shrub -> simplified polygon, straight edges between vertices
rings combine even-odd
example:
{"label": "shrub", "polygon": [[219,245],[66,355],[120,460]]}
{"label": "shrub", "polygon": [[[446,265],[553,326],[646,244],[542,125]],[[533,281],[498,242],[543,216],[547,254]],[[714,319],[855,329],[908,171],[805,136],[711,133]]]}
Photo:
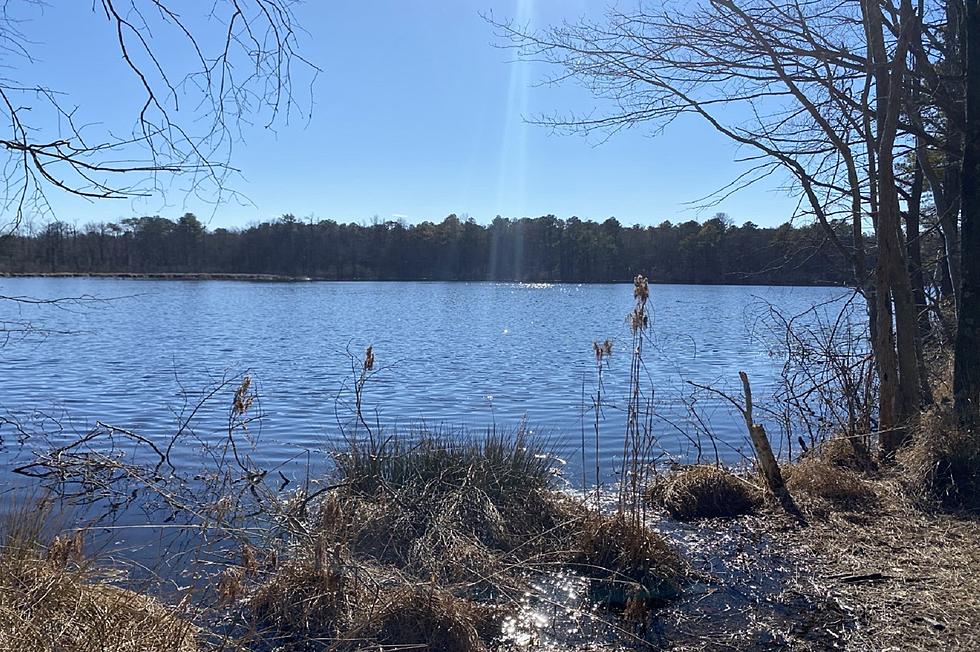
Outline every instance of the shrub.
{"label": "shrub", "polygon": [[350,562],[338,548],[328,552],[312,550],[313,546],[297,546],[288,559],[279,564],[265,580],[247,598],[246,605],[263,629],[277,632],[300,640],[336,636],[350,626],[356,612],[359,595],[358,586],[351,578]]}
{"label": "shrub", "polygon": [[414,439],[393,437],[366,449],[356,444],[338,455],[339,483],[345,488],[320,506],[319,529],[327,536],[346,542],[356,558],[396,567],[418,579],[469,583],[474,594],[492,589],[480,577],[504,578],[497,571],[502,562],[518,562],[542,551],[566,550],[571,524],[584,510],[555,490],[554,458],[539,448],[529,445],[521,433],[511,439],[490,433],[484,439],[442,438],[426,434]]}
{"label": "shrub", "polygon": [[324,640],[395,649],[483,650],[486,643],[500,634],[500,597],[524,594],[534,574],[562,567],[578,569],[593,579],[594,597],[616,607],[637,599],[648,604],[675,596],[679,587],[680,559],[657,534],[644,527],[588,510],[582,501],[557,490],[551,456],[528,444],[521,435],[506,439],[490,433],[484,439],[440,438],[428,434],[411,439],[390,438],[378,445],[355,445],[337,454],[339,477],[332,480],[333,491],[312,505],[302,539],[296,541],[275,570],[251,591],[246,603],[267,629],[260,634],[283,643]]}
{"label": "shrub", "polygon": [[352,491],[370,496],[394,488],[426,486],[435,482],[445,484],[469,484],[478,488],[495,501],[513,494],[553,487],[555,475],[555,458],[542,448],[529,442],[521,429],[512,437],[491,432],[481,439],[469,438],[464,435],[446,436],[425,432],[406,437],[397,435],[360,441],[351,441],[343,450],[333,453],[341,478]]}

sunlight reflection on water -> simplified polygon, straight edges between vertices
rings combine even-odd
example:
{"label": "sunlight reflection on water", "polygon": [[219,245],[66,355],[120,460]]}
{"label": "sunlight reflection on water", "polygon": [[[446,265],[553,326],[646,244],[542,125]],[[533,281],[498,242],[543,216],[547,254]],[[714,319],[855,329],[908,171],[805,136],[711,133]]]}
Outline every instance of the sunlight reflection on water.
{"label": "sunlight reflection on water", "polygon": [[[4,294],[43,297],[94,295],[118,300],[61,310],[0,305],[0,318],[26,319],[50,329],[73,333],[11,342],[0,350],[3,380],[0,408],[30,421],[40,415],[70,432],[82,432],[97,419],[165,441],[194,397],[221,376],[250,370],[260,391],[263,420],[253,433],[258,440],[253,457],[266,468],[292,464],[293,475],[320,468],[340,436],[339,420],[347,404],[342,389],[351,379],[347,349],[358,355],[371,343],[381,369],[364,391],[366,410],[383,425],[403,430],[423,419],[430,426],[513,429],[525,420],[568,465],[568,480],[580,482],[582,467],[595,468],[591,397],[596,382],[592,341],[613,340],[613,352],[604,376],[604,404],[597,456],[608,479],[621,446],[630,345],[624,317],[632,305],[631,284],[599,285],[464,283],[265,283],[22,278],[0,280]],[[663,449],[676,459],[690,458],[695,451],[685,433],[693,432],[688,379],[738,392],[738,370],[748,371],[760,401],[774,385],[781,361],[772,359],[755,326],[759,301],[770,301],[791,314],[844,293],[843,289],[652,285],[651,346],[646,357],[647,385],[653,391],[654,429]],[[742,421],[719,397],[701,396],[696,403],[700,415],[723,444],[719,454],[736,463],[748,448]],[[196,416],[195,427],[201,437],[220,436],[231,396],[220,396]],[[176,463],[199,462],[199,451],[187,448],[174,452]]]}

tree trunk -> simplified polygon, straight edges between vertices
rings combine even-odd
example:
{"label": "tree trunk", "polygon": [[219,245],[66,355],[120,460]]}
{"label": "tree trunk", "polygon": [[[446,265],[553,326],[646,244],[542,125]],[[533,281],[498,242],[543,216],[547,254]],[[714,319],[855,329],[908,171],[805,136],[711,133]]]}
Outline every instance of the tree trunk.
{"label": "tree trunk", "polygon": [[[929,385],[923,350],[923,343],[930,334],[930,324],[926,299],[922,259],[920,231],[921,203],[925,179],[924,165],[928,165],[928,150],[923,138],[916,135],[913,177],[909,195],[907,199],[906,226],[906,251],[909,267],[909,275],[917,318],[916,347],[915,352],[920,384],[920,399],[923,405],[932,404],[932,394]],[[910,89],[908,113],[916,116],[915,121],[920,125],[924,123],[921,113],[922,100],[920,80],[918,76],[913,76]],[[915,21],[913,38],[916,45],[915,68],[921,68],[923,63],[919,53],[922,48],[922,33],[920,21]],[[924,16],[924,0],[918,0],[918,17]]]}
{"label": "tree trunk", "polygon": [[[964,148],[964,134],[953,126],[949,126],[946,146],[947,160],[945,167],[943,186],[945,201],[943,206],[937,205],[939,221],[943,236],[946,270],[955,305],[958,309],[960,303],[961,275],[961,259],[962,245],[958,225],[958,218],[961,208],[963,169],[962,160],[955,154]],[[969,5],[971,0],[947,0],[945,4],[946,12],[947,63],[948,67],[946,74],[953,84],[958,85],[956,81],[964,78],[967,60],[966,25],[967,18],[963,13],[964,5]],[[954,89],[957,94],[963,90],[958,87]]]}
{"label": "tree trunk", "polygon": [[[963,247],[957,222],[961,207],[962,183],[960,178],[964,173],[962,169],[962,162],[951,159],[947,165],[946,179],[944,184],[948,198],[947,204],[940,216],[940,226],[942,230],[945,247],[944,256],[950,285],[956,307],[960,304],[961,271],[962,265],[961,254]],[[962,139],[958,135],[949,139],[951,151],[958,151],[963,145]]]}
{"label": "tree trunk", "polygon": [[890,175],[891,161],[880,161],[881,198],[881,209],[879,213],[879,251],[880,269],[887,281],[894,304],[895,330],[899,374],[896,413],[898,419],[902,424],[915,417],[920,406],[919,364],[916,353],[918,344],[918,327],[916,310],[898,224],[898,200],[894,178]]}
{"label": "tree trunk", "polygon": [[[896,422],[882,439],[882,452],[889,458],[905,438],[906,425],[917,416],[920,405],[919,365],[916,357],[917,319],[900,226],[900,207],[896,180],[894,174],[894,148],[903,100],[902,94],[909,33],[901,39],[890,57],[884,42],[881,8],[876,0],[865,0],[862,4],[875,81],[877,112],[876,122],[878,178],[878,213],[876,223],[878,250],[877,274],[879,311],[879,336],[889,336],[892,328],[884,328],[881,311],[891,300],[894,304],[898,375],[895,408]],[[902,0],[900,13],[903,26],[915,19],[910,0]],[[880,366],[889,363],[892,352],[879,350],[877,354],[885,357]],[[888,368],[883,376],[891,375]]]}
{"label": "tree trunk", "polygon": [[[956,226],[956,216],[958,209],[959,197],[952,201],[951,192],[958,192],[959,182],[953,182],[953,170],[959,170],[959,164],[951,160],[952,154],[947,154],[947,164],[942,177],[928,159],[928,150],[921,142],[916,145],[917,160],[931,188],[939,225],[938,234],[940,241],[936,269],[936,281],[939,288],[940,297],[944,299],[954,297],[956,292],[952,283],[951,268],[955,266],[955,261],[950,257],[950,253],[958,253],[958,234]],[[960,136],[951,132],[948,137],[948,147],[962,148]]]}
{"label": "tree trunk", "polygon": [[962,168],[961,198],[962,224],[962,250],[973,253],[963,260],[961,269],[957,334],[954,363],[954,408],[961,426],[974,432],[978,425],[980,409],[980,0],[965,0],[964,28],[966,120]]}
{"label": "tree trunk", "polygon": [[926,300],[922,262],[920,232],[921,199],[923,190],[924,180],[922,167],[916,158],[914,169],[914,175],[910,195],[907,201],[906,226],[906,248],[908,259],[910,280],[917,318],[916,347],[915,351],[920,383],[921,400],[924,405],[932,404],[932,396],[923,354],[923,343],[930,333],[930,324]]}
{"label": "tree trunk", "polygon": [[875,362],[879,379],[879,439],[882,457],[887,459],[892,457],[902,441],[901,433],[896,430],[898,419],[897,405],[898,385],[898,365],[896,353],[890,295],[888,290],[885,272],[882,267],[880,254],[875,272],[876,280],[875,296],[876,324],[874,345],[875,353]]}
{"label": "tree trunk", "polygon": [[939,296],[943,299],[954,297],[954,292],[951,278],[949,274],[949,265],[947,253],[947,243],[944,232],[940,223],[940,228],[938,232],[940,237],[939,249],[937,253],[936,281],[939,289]]}

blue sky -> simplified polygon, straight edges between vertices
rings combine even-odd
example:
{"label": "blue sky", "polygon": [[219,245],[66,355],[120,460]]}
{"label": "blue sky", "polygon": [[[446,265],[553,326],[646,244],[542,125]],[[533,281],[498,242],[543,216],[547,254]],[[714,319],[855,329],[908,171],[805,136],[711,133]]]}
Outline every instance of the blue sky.
{"label": "blue sky", "polygon": [[[310,0],[295,10],[307,33],[300,42],[303,53],[323,70],[314,88],[312,118],[270,131],[258,126],[245,130],[232,160],[243,176],[232,184],[255,205],[227,204],[215,207],[176,191],[143,202],[88,202],[51,196],[57,217],[76,224],[154,213],[171,216],[192,210],[215,226],[241,226],[289,212],[301,217],[367,222],[372,219],[437,220],[452,212],[486,222],[498,214],[511,217],[552,214],[602,220],[613,215],[626,224],[705,218],[715,211],[726,211],[738,223],[780,224],[791,216],[795,202],[777,189],[778,178],[743,192],[702,214],[685,205],[732,180],[742,168],[735,160],[740,152],[694,118],[677,121],[661,136],[642,128],[625,131],[600,144],[597,138],[551,134],[546,128],[526,124],[523,118],[558,111],[588,112],[603,107],[581,87],[539,87],[548,69],[536,64],[514,61],[514,52],[494,47],[494,32],[479,14],[486,12],[543,27],[561,20],[600,16],[604,3],[582,0],[360,0],[340,1]],[[70,8],[49,9],[25,30],[37,40],[35,72],[54,88],[64,89],[81,110],[110,122],[131,120],[132,108],[139,100],[138,89],[122,67],[104,22],[91,15],[91,3],[81,2]],[[92,27],[84,46],[80,48],[79,20]]]}

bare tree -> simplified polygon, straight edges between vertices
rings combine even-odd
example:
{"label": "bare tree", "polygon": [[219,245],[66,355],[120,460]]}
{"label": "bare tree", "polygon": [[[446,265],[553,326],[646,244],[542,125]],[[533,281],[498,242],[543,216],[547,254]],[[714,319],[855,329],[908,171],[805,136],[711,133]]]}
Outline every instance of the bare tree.
{"label": "bare tree", "polygon": [[[922,357],[917,355],[917,318],[900,224],[899,190],[895,175],[895,147],[899,132],[898,123],[904,103],[906,64],[910,41],[919,18],[913,14],[910,0],[902,0],[898,15],[899,25],[897,41],[890,53],[885,40],[882,9],[878,0],[862,0],[862,14],[868,41],[867,54],[869,69],[875,78],[877,187],[878,195],[877,211],[873,215],[878,246],[876,268],[878,341],[875,347],[881,383],[891,382],[890,374],[898,370],[896,402],[891,423],[882,415],[882,447],[886,455],[892,455],[904,438],[904,428],[900,425],[916,415],[920,406],[919,361]],[[893,305],[897,348],[892,348],[890,335],[892,319],[891,305]],[[891,358],[897,351],[897,365]]]}
{"label": "bare tree", "polygon": [[[754,164],[739,178],[707,199],[707,204],[780,171],[787,175],[800,201],[800,215],[811,217],[824,226],[828,240],[851,261],[855,285],[866,296],[880,384],[879,414],[883,448],[887,454],[902,440],[905,424],[916,416],[921,398],[918,314],[909,278],[905,239],[901,229],[901,204],[910,191],[896,173],[896,160],[915,149],[916,136],[936,151],[948,145],[905,112],[905,86],[912,73],[906,65],[915,35],[931,45],[916,48],[927,55],[941,50],[935,20],[926,23],[907,0],[896,5],[890,0],[708,0],[701,2],[640,3],[632,10],[611,9],[604,21],[567,24],[536,33],[507,22],[494,22],[500,33],[524,57],[553,64],[560,72],[548,81],[580,80],[597,96],[608,101],[609,111],[590,115],[544,116],[536,121],[564,132],[613,132],[647,123],[659,131],[681,116],[695,115],[749,153],[743,159]],[[868,269],[865,247],[866,232],[873,229],[876,237],[875,268]],[[936,65],[921,65],[922,76],[935,74]],[[845,220],[850,226],[849,235],[839,229]],[[943,89],[931,76],[928,82]]]}
{"label": "bare tree", "polygon": [[128,123],[104,124],[100,106],[76,106],[70,96],[32,77],[32,65],[43,46],[33,42],[28,27],[57,19],[60,11],[39,0],[6,1],[0,7],[0,55],[4,69],[0,81],[0,212],[7,217],[5,229],[15,228],[26,215],[50,213],[49,193],[65,193],[93,201],[147,197],[166,192],[178,177],[181,191],[215,203],[230,197],[231,147],[240,137],[244,126],[257,119],[269,128],[306,112],[307,102],[294,84],[295,73],[312,83],[317,69],[298,52],[298,27],[293,11],[297,0],[216,0],[204,3],[178,3],[167,0],[93,0],[88,24],[76,26],[83,49],[87,38],[109,40],[119,56],[119,66],[133,78],[142,94]]}

